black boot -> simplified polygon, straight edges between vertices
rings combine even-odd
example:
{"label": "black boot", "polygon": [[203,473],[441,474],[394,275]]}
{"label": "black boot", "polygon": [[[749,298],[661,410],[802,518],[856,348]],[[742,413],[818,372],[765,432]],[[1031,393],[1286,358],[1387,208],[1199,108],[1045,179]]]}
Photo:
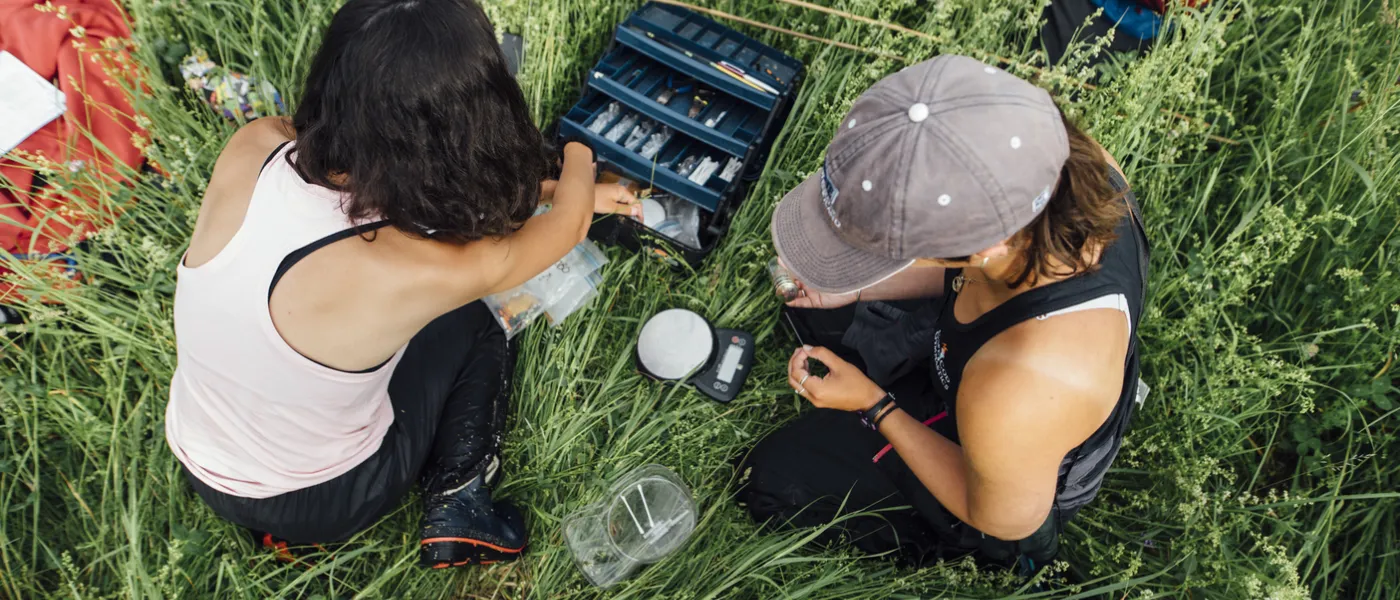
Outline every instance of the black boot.
{"label": "black boot", "polygon": [[506,339],[492,312],[479,302],[439,318],[462,321],[456,325],[471,335],[467,359],[444,407],[422,483],[425,505],[419,563],[435,568],[516,560],[525,547],[527,534],[519,511],[506,502],[493,502],[490,491],[499,473],[498,451],[506,422],[515,355],[514,348]]}
{"label": "black boot", "polygon": [[486,564],[516,560],[526,547],[527,535],[521,515],[514,506],[506,502],[493,502],[483,473],[457,489],[435,493],[427,493],[422,533],[420,564],[433,568],[442,568],[472,564]]}

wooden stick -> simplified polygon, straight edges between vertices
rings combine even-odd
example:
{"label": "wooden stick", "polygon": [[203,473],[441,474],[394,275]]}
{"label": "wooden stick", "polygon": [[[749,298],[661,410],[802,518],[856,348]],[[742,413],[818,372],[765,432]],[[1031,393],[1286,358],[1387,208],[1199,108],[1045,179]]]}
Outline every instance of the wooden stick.
{"label": "wooden stick", "polygon": [[[839,17],[858,22],[879,26],[892,31],[917,37],[939,44],[946,43],[940,37],[897,24],[883,21],[839,10],[810,3],[803,0],[776,0],[782,3]],[[985,58],[993,60],[1004,66],[1009,65],[1031,70],[1039,76],[1044,76],[1046,70],[1034,66],[1021,64],[1008,58],[993,54],[979,51]],[[1192,124],[1193,119],[1185,115],[1160,108],[1162,113]],[[1213,135],[1207,134],[1208,139],[1233,145],[1240,145],[1237,141]],[[1098,90],[1097,86],[1091,83],[1071,80],[1071,83],[1088,90]],[[1201,122],[1206,128],[1212,125],[1207,122]]]}
{"label": "wooden stick", "polygon": [[907,58],[899,55],[867,49],[851,44],[819,37],[744,18],[714,9],[698,6],[675,0],[654,0],[659,3],[672,5],[730,20],[807,40],[892,59],[907,63],[911,61]]}
{"label": "wooden stick", "polygon": [[[876,51],[846,43],[819,37],[737,16],[723,11],[694,5],[680,0],[655,0],[659,3],[673,5],[717,17],[807,40],[892,59],[907,63],[912,62],[909,58],[890,53]],[[940,44],[946,43],[940,37],[903,26],[799,0],[776,0],[779,2],[867,24],[879,26],[896,32],[914,36]],[[1010,59],[989,53],[982,53],[986,58],[997,61],[1001,65],[1010,65],[1030,70],[1042,77],[1045,73],[1044,69],[1029,65],[1024,65]],[[1206,139],[1231,145],[1240,145],[1239,141],[1211,134],[1205,134]],[[1162,113],[1189,123],[1196,123],[1191,117],[1165,109],[1159,109]],[[1098,86],[1086,82],[1070,81],[1083,89],[1098,90]],[[1202,121],[1202,126],[1211,127],[1211,123]]]}
{"label": "wooden stick", "polygon": [[[851,20],[881,27],[900,33],[910,35],[931,41],[937,44],[946,44],[945,40],[937,36],[900,25],[879,20],[799,0],[777,0],[777,1],[802,8],[840,17]],[[1015,65],[1036,70],[1037,74],[1042,73],[1041,69],[1025,65],[1021,65],[1010,59],[988,53],[982,53],[988,58],[994,60],[1003,65]],[[1098,89],[1091,84],[1080,82],[1073,82],[1088,89]]]}

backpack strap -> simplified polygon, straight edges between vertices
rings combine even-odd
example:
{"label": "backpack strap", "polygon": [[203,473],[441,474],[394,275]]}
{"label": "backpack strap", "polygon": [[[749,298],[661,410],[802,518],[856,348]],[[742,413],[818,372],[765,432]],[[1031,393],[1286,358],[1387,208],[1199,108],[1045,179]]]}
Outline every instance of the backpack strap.
{"label": "backpack strap", "polygon": [[[1150,246],[1141,215],[1141,210],[1134,195],[1128,187],[1126,180],[1116,169],[1110,169],[1110,180],[1112,184],[1125,190],[1124,200],[1133,223],[1133,228],[1141,249],[1138,255],[1141,288],[1143,293],[1144,313],[1149,279],[1150,257]],[[1150,387],[1141,379],[1140,369],[1136,368],[1132,371],[1137,374],[1137,386],[1135,392],[1135,404],[1141,406],[1150,391]],[[1136,357],[1140,327],[1135,327],[1132,333],[1126,361]]]}

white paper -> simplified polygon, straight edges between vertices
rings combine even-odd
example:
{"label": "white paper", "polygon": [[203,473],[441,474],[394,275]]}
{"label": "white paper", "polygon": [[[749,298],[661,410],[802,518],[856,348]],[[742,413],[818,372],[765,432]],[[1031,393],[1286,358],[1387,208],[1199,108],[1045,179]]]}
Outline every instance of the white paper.
{"label": "white paper", "polygon": [[0,51],[0,156],[16,147],[38,130],[59,117],[66,111],[66,97],[61,91],[7,51]]}

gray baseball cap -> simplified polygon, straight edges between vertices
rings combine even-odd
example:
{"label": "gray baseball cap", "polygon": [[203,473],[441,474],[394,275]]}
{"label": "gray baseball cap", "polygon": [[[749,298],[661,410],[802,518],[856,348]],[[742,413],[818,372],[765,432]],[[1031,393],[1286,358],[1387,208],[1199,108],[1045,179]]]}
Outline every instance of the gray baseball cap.
{"label": "gray baseball cap", "polygon": [[829,146],[822,168],[786,195],[772,217],[772,235],[779,254],[804,285],[826,292],[849,292],[869,287],[910,266],[916,259],[962,257],[990,248],[1030,224],[1046,205],[1069,153],[1066,129],[1049,93],[1007,72],[965,56],[945,55],[908,67],[876,83],[856,100]]}

